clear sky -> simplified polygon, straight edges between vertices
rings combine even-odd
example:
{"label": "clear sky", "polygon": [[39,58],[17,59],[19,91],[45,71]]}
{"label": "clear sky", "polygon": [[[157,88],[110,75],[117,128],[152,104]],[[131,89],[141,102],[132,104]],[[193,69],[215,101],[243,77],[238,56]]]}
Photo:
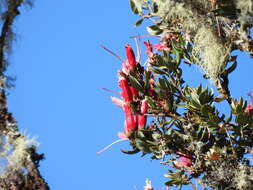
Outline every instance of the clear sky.
{"label": "clear sky", "polygon": [[[106,46],[124,58],[124,45],[130,43],[134,47],[134,41],[127,37],[139,34],[146,34],[144,25],[138,28],[132,27],[137,18],[130,11],[128,0],[94,1],[77,0],[73,1],[66,0],[42,1],[37,0],[33,9],[28,11],[23,10],[15,25],[15,29],[18,34],[11,60],[12,64],[9,68],[9,75],[17,77],[16,88],[10,91],[9,100],[9,107],[18,121],[21,131],[25,131],[32,136],[37,136],[40,143],[39,152],[45,153],[46,160],[41,162],[41,171],[52,190],[99,190],[103,189],[114,190],[142,190],[147,177],[153,181],[155,190],[164,190],[163,183],[166,179],[162,175],[166,173],[166,167],[160,166],[159,161],[151,161],[148,156],[142,158],[138,155],[125,155],[119,151],[123,148],[128,149],[128,141],[117,144],[100,156],[95,153],[118,138],[116,133],[123,130],[123,112],[109,101],[111,94],[100,89],[104,87],[117,91],[117,71],[120,67],[119,61],[99,47],[102,44]],[[238,70],[231,76],[232,93],[237,97],[241,96],[246,97],[246,93],[253,88],[251,76],[253,68],[253,64],[248,55],[240,56]],[[193,86],[198,84],[201,75],[198,69],[192,68],[184,75]]]}

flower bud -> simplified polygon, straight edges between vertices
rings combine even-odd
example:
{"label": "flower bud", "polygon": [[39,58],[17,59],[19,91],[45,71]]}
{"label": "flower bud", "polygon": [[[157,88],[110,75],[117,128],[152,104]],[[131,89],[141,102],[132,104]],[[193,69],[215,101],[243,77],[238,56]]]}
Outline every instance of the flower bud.
{"label": "flower bud", "polygon": [[126,66],[128,67],[126,68],[132,69],[136,67],[137,65],[134,53],[130,45],[128,43],[125,47],[126,50],[126,54],[128,62]]}

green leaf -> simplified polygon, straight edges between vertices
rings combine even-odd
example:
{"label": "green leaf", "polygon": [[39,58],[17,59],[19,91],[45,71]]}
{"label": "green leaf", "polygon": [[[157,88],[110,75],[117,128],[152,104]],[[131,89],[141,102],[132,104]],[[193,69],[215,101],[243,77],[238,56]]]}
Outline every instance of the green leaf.
{"label": "green leaf", "polygon": [[134,25],[134,26],[138,27],[137,26],[141,25],[144,20],[144,18],[142,18],[137,21],[136,22]]}
{"label": "green leaf", "polygon": [[129,81],[131,85],[132,86],[136,89],[142,92],[145,90],[143,88],[139,81],[135,78],[133,76],[129,75]]}
{"label": "green leaf", "polygon": [[156,25],[151,25],[153,26],[150,26],[146,28],[149,34],[152,35],[156,35],[154,36],[159,35],[164,31],[161,29]]}
{"label": "green leaf", "polygon": [[153,72],[153,73],[162,75],[163,74],[168,74],[166,72],[160,69],[157,69],[151,66],[150,66],[147,68]]}
{"label": "green leaf", "polygon": [[170,180],[164,183],[166,184],[164,185],[169,186],[173,186],[175,184],[175,180]]}
{"label": "green leaf", "polygon": [[227,71],[229,73],[233,72],[235,70],[237,66],[237,62],[236,61],[231,65],[232,66],[228,68]]}
{"label": "green leaf", "polygon": [[230,122],[232,119],[232,111],[231,111],[229,116],[226,120],[226,122]]}
{"label": "green leaf", "polygon": [[164,78],[160,78],[158,79],[159,81],[159,86],[164,89],[167,89],[168,87],[166,82]]}
{"label": "green leaf", "polygon": [[142,140],[137,138],[136,140],[135,138],[136,146],[139,150],[145,151],[143,152],[150,153],[151,152],[149,146],[149,144]]}
{"label": "green leaf", "polygon": [[138,0],[130,0],[130,6],[133,13],[136,14],[140,15],[142,12],[142,5],[139,1],[138,3]]}
{"label": "green leaf", "polygon": [[158,6],[156,2],[153,2],[152,6],[153,12],[153,13],[157,13],[158,11]]}
{"label": "green leaf", "polygon": [[156,106],[154,100],[150,97],[146,96],[145,99],[147,99],[148,105],[151,107],[156,108]]}
{"label": "green leaf", "polygon": [[135,149],[129,151],[121,149],[121,152],[127,154],[135,154],[141,151],[137,148],[133,148]]}

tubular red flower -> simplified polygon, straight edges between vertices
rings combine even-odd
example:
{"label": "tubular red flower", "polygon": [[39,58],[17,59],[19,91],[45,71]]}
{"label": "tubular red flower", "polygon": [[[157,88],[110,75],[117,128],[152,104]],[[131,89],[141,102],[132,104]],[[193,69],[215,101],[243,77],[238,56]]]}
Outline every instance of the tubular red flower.
{"label": "tubular red flower", "polygon": [[143,128],[146,124],[147,119],[146,116],[140,115],[138,117],[138,129],[139,129]]}
{"label": "tubular red flower", "polygon": [[[138,115],[138,129],[139,129],[143,128],[146,124],[147,118],[147,116],[143,115]],[[142,100],[141,105],[141,109],[140,107],[141,114],[143,114],[147,113],[148,109],[148,105],[147,100]]]}
{"label": "tubular red flower", "polygon": [[128,62],[126,66],[131,69],[135,68],[137,65],[134,52],[133,51],[130,45],[128,43],[125,47],[126,51],[126,54]]}
{"label": "tubular red flower", "polygon": [[122,90],[121,95],[126,102],[129,102],[133,100],[133,96],[129,85],[128,84],[127,80],[123,78],[124,79],[120,79],[119,82],[119,86]]}
{"label": "tubular red flower", "polygon": [[138,97],[139,94],[138,89],[137,91],[134,87],[130,86],[131,94],[132,92],[133,97]]}
{"label": "tubular red flower", "polygon": [[128,104],[124,104],[123,109],[125,113],[126,120],[125,121],[124,131],[127,137],[128,135],[129,137],[129,133],[130,133],[137,130],[138,128],[137,122],[137,118],[134,114],[133,116],[131,108]]}

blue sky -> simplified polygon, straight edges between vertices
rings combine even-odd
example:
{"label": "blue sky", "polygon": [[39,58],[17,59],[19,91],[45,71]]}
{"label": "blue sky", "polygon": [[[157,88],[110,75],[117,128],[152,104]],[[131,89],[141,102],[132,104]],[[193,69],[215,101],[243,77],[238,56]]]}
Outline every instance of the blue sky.
{"label": "blue sky", "polygon": [[[41,164],[41,171],[51,188],[61,190],[80,189],[98,190],[102,189],[119,190],[142,190],[146,178],[150,178],[154,184],[155,190],[162,190],[166,168],[160,165],[158,161],[151,161],[148,156],[140,159],[140,155],[125,155],[118,151],[122,148],[128,149],[128,143],[124,142],[117,144],[101,155],[96,155],[96,152],[117,139],[117,132],[122,131],[124,118],[120,109],[113,105],[110,101],[111,94],[100,89],[104,87],[118,91],[116,72],[120,67],[120,62],[115,58],[100,48],[101,43],[106,46],[124,58],[124,45],[128,43],[134,45],[134,41],[127,37],[139,34],[147,34],[143,26],[137,28],[133,27],[137,17],[132,14],[130,10],[128,0],[120,1],[115,0],[107,1],[87,1],[77,0],[73,1],[61,0],[45,1],[35,1],[34,9],[27,11],[23,10],[15,25],[15,29],[18,34],[11,60],[12,64],[9,68],[9,75],[17,77],[16,88],[10,91],[9,100],[9,107],[18,121],[21,131],[25,131],[32,136],[38,136],[38,140],[41,144],[38,151],[45,154],[46,158]],[[231,75],[232,80],[231,84],[234,97],[246,96],[246,92],[253,89],[250,76],[253,69],[253,64],[246,54],[239,58],[240,62],[237,71]],[[201,75],[198,69],[192,67],[185,75],[186,79],[194,85],[198,84]]]}

